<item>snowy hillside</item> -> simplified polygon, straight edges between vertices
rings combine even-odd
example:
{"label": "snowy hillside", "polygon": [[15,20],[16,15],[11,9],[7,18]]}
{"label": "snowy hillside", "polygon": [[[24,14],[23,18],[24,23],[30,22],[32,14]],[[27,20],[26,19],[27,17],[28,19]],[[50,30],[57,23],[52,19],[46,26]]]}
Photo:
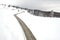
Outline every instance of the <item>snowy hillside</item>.
{"label": "snowy hillside", "polygon": [[15,8],[2,5],[0,5],[0,40],[25,40],[26,39],[23,31],[22,30],[22,29],[18,22],[14,16],[14,14],[17,14],[18,12],[18,10],[20,10],[20,12],[24,11],[24,10],[18,9]]}
{"label": "snowy hillside", "polygon": [[[17,15],[20,19],[24,21],[28,27],[32,32],[36,38],[38,40],[60,40],[60,18],[55,18],[45,17],[41,17],[35,16],[27,12],[27,10],[20,9],[18,9],[11,7],[4,6],[0,5],[0,40],[26,40],[26,38],[23,31],[22,30],[22,29],[18,22],[14,16],[14,14],[21,13]],[[19,10],[19,13],[18,11]]]}
{"label": "snowy hillside", "polygon": [[34,16],[26,12],[26,13],[19,14],[18,17],[20,17],[20,19],[22,19],[27,25],[33,33],[37,40],[60,40],[60,18],[55,18],[43,17]]}

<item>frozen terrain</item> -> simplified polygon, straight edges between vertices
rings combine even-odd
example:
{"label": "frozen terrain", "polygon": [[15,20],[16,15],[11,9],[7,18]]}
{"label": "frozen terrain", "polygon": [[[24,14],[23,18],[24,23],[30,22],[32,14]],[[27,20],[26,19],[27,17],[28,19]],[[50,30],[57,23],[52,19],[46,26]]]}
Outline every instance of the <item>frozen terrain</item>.
{"label": "frozen terrain", "polygon": [[[21,9],[19,9],[20,10],[20,14],[17,15],[20,19],[24,21],[28,27],[32,32],[36,38],[38,40],[60,40],[60,18],[55,18],[45,17],[41,17],[35,16],[29,13],[25,10]],[[2,6],[0,6],[0,40],[26,40],[24,33],[21,27],[18,22],[14,16],[14,14],[18,13],[17,9],[18,10],[18,9],[12,7]],[[24,12],[23,13],[23,11],[24,11]]]}
{"label": "frozen terrain", "polygon": [[[22,31],[21,27],[18,22],[14,16],[14,14],[17,14],[19,12],[17,11],[18,9],[11,7],[4,6],[0,5],[0,40],[25,40],[24,32]],[[14,10],[13,11],[13,9],[14,9]],[[21,9],[21,11],[22,11],[22,10]]]}
{"label": "frozen terrain", "polygon": [[48,17],[42,17],[34,16],[31,14],[27,12],[23,13],[22,13],[18,15],[19,18],[23,20],[32,32],[36,38],[38,40],[60,40],[60,18],[54,18],[50,17],[52,18]]}

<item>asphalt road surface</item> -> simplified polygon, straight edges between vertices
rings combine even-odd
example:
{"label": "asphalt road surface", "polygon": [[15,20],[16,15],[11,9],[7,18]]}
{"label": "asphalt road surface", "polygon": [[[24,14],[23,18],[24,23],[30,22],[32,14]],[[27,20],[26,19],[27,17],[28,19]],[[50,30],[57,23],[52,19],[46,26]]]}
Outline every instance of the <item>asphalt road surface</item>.
{"label": "asphalt road surface", "polygon": [[25,34],[27,40],[36,40],[36,39],[30,30],[22,20],[15,14],[16,15],[14,15],[16,19],[17,19],[23,30]]}

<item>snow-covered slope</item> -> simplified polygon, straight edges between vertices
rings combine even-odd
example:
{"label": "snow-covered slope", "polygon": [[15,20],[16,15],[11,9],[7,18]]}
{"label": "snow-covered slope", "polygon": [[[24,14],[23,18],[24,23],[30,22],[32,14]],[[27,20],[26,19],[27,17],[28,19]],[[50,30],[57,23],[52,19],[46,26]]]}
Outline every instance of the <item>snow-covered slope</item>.
{"label": "snow-covered slope", "polygon": [[[25,22],[28,27],[32,32],[36,38],[38,40],[60,40],[60,18],[56,18],[42,17],[34,16],[26,11],[27,10],[12,8],[14,7],[0,6],[0,40],[26,40],[24,33],[21,27],[18,22],[14,16],[14,14],[19,13],[21,13],[17,15],[21,20]],[[18,12],[19,9],[20,12]]]}
{"label": "snow-covered slope", "polygon": [[32,32],[36,38],[38,40],[60,40],[60,18],[55,18],[43,17],[34,16],[27,12],[23,13],[22,13],[18,15],[17,16],[24,21],[29,28]]}
{"label": "snow-covered slope", "polygon": [[[0,40],[25,40],[26,39],[23,31],[21,27],[18,22],[14,16],[14,14],[17,14],[18,13],[18,9],[12,7],[4,6],[0,5]],[[19,9],[21,13],[23,10]],[[13,11],[13,9],[14,9],[14,10]]]}

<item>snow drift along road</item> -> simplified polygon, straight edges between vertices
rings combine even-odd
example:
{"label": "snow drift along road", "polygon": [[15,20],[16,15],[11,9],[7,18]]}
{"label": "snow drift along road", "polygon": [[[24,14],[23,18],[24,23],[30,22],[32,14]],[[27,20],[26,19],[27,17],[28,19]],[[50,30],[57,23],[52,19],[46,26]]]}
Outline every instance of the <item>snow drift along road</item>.
{"label": "snow drift along road", "polygon": [[23,13],[22,13],[17,16],[21,18],[19,19],[21,19],[25,22],[28,27],[32,32],[36,38],[38,40],[60,40],[60,18],[55,18],[43,17],[34,16],[31,14],[27,12]]}
{"label": "snow drift along road", "polygon": [[[14,13],[15,15],[18,11],[16,10],[19,10],[12,7],[9,7],[9,9],[6,5],[6,7],[4,6],[0,6],[0,40],[25,40],[26,39],[23,31],[21,27],[18,22],[14,16]],[[20,11],[22,11],[21,9]],[[13,9],[15,10],[12,10]]]}

